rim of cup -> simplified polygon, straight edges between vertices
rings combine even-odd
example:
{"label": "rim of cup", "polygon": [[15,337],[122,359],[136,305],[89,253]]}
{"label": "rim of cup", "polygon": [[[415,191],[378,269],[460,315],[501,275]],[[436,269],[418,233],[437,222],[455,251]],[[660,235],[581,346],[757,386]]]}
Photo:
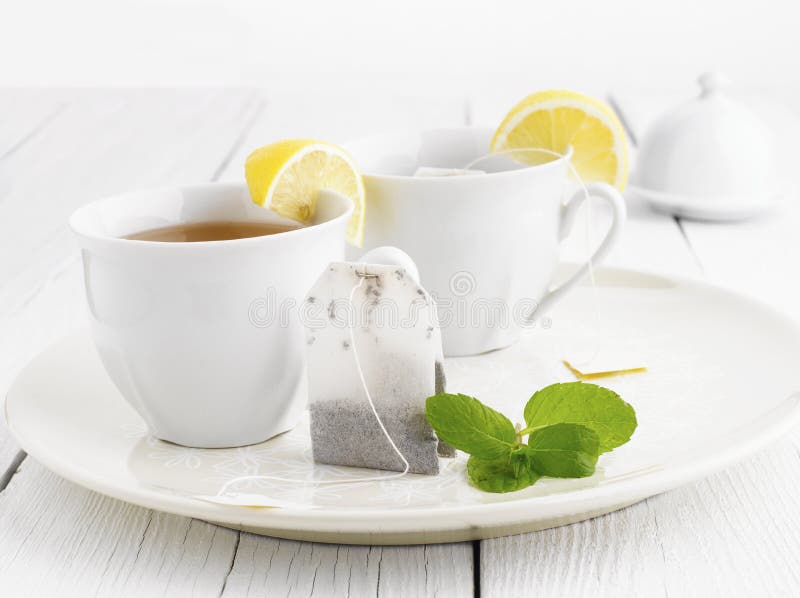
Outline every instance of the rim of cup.
{"label": "rim of cup", "polygon": [[[231,193],[246,191],[245,183],[229,182],[207,182],[193,184],[164,186],[134,190],[97,199],[76,209],[69,218],[68,225],[73,234],[81,238],[98,242],[161,247],[167,246],[188,250],[192,248],[226,245],[245,245],[249,243],[263,243],[278,242],[288,236],[294,237],[305,234],[310,234],[310,229],[325,229],[336,225],[343,220],[349,220],[354,208],[353,203],[349,198],[335,191],[324,190],[320,192],[336,198],[341,204],[335,208],[339,213],[334,216],[320,222],[303,225],[281,217],[265,208],[261,208],[253,204],[256,208],[265,210],[278,219],[276,223],[298,224],[298,228],[269,235],[232,239],[209,241],[198,241],[181,243],[161,241],[130,239],[109,234],[101,234],[88,230],[89,226],[85,221],[91,211],[96,210],[103,204],[134,200],[143,194],[156,194],[161,192],[188,191],[205,189],[215,187],[220,189],[229,188]],[[254,222],[249,218],[243,218],[241,222]]]}
{"label": "rim of cup", "polygon": [[[391,130],[383,133],[364,136],[344,142],[343,146],[355,159],[357,166],[362,167],[355,153],[351,148],[362,144],[375,143],[380,140],[386,140],[419,136],[431,133],[444,134],[456,134],[466,132],[472,132],[476,136],[491,137],[495,129],[487,127],[471,126],[458,126],[454,127],[437,127],[411,132],[400,130]],[[573,146],[568,146],[566,152],[545,163],[532,165],[521,165],[520,167],[496,172],[485,172],[479,175],[483,179],[516,176],[536,170],[545,170],[559,167],[565,162],[569,162],[573,155]],[[463,180],[465,177],[442,176],[416,177],[412,174],[390,174],[369,172],[369,169],[362,169],[362,176],[369,177],[374,179],[404,181],[411,180],[430,182],[434,184],[445,184]],[[496,157],[503,154],[492,154],[487,146],[487,152],[476,157],[476,160],[485,158]],[[531,148],[532,151],[540,148]],[[526,151],[522,149],[514,151]]]}

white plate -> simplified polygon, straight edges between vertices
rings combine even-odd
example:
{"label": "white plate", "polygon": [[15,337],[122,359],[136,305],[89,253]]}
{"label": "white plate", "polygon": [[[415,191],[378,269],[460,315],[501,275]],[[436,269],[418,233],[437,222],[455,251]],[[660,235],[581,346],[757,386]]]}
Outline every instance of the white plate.
{"label": "white plate", "polygon": [[602,457],[594,477],[577,480],[544,479],[526,490],[502,495],[484,493],[470,486],[464,476],[464,460],[444,461],[440,476],[418,476],[356,484],[322,485],[258,481],[241,483],[240,491],[265,497],[280,508],[253,508],[214,504],[192,496],[216,493],[227,479],[257,473],[313,480],[347,477],[366,472],[311,464],[306,421],[280,438],[250,447],[218,450],[184,448],[148,438],[143,422],[123,400],[105,374],[86,334],[66,339],[37,357],[20,375],[8,395],[6,410],[10,430],[27,452],[56,473],[96,491],[143,506],[275,536],[327,542],[378,544],[443,542],[491,537],[552,527],[609,512],[716,471],[775,440],[799,420],[796,369],[800,359],[800,329],[788,319],[751,300],[706,285],[620,270],[601,270],[598,288],[580,287],[514,347],[480,356],[447,360],[449,389],[473,394],[520,421],[524,403],[533,391],[551,382],[571,380],[560,359],[598,350],[602,356],[648,367],[648,372],[604,381],[635,407],[640,424],[630,443]]}

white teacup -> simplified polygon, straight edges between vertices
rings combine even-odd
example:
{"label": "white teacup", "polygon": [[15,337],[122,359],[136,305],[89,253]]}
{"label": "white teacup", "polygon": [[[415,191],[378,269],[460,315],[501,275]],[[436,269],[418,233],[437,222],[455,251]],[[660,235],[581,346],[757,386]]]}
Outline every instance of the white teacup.
{"label": "white teacup", "polygon": [[[521,166],[505,156],[493,156],[472,166],[487,174],[413,177],[418,167],[462,169],[490,151],[491,129],[457,128],[373,137],[346,144],[363,172],[367,196],[365,249],[391,244],[407,252],[418,266],[422,283],[437,299],[445,355],[454,356],[476,354],[508,346],[517,339],[521,328],[532,323],[533,312],[538,316],[577,283],[588,267],[588,263],[558,288],[550,288],[558,261],[559,242],[565,237],[584,195],[581,189],[565,201],[569,155],[535,166]],[[596,263],[600,261],[618,238],[625,215],[625,201],[613,187],[602,183],[587,184],[590,195],[606,200],[613,209],[613,223],[591,259]]]}
{"label": "white teacup", "polygon": [[304,372],[304,336],[297,309],[309,288],[330,261],[343,259],[345,229],[352,210],[352,201],[335,193],[321,192],[315,222],[302,229],[253,238],[193,243],[128,240],[122,236],[160,227],[202,221],[243,221],[286,222],[273,213],[253,204],[244,185],[213,183],[136,192],[97,201],[77,210],[69,221],[82,250],[93,336],[105,368],[124,397],[145,420],[156,437],[183,445],[198,447],[228,447],[256,443],[292,428],[305,407],[306,396],[299,388]]}

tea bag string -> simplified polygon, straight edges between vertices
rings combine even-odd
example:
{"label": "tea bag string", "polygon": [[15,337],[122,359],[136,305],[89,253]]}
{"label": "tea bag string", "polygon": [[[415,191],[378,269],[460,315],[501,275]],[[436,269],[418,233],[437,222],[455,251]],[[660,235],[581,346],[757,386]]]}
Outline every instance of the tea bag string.
{"label": "tea bag string", "polygon": [[[592,245],[592,232],[591,228],[592,218],[592,213],[590,197],[587,186],[570,159],[567,163],[568,169],[578,184],[583,194],[587,212],[586,227],[586,244],[589,254],[587,261],[587,269],[591,287],[593,316],[598,332],[601,318],[598,307],[597,292]],[[487,153],[474,159],[464,166],[462,170],[469,170],[484,160],[501,155],[509,155],[521,152],[536,152],[558,158],[563,158],[567,155],[546,148],[524,147]],[[600,352],[601,335],[597,334],[595,347],[591,356],[585,359],[586,363],[592,361]]]}
{"label": "tea bag string", "polygon": [[[311,480],[268,475],[252,475],[236,477],[225,482],[217,493],[217,497],[228,494],[230,487],[241,482],[257,480],[266,480],[305,484],[323,485],[391,480],[405,476],[409,472],[410,464],[389,434],[376,408],[368,387],[358,354],[357,347],[355,341],[354,326],[351,318],[348,323],[349,341],[352,348],[357,372],[368,403],[377,422],[383,434],[388,441],[392,449],[402,462],[404,467],[402,472],[382,476],[343,478],[334,480]],[[356,272],[359,281],[352,287],[348,297],[348,305],[349,313],[353,314],[353,299],[356,292],[363,284],[365,279],[371,275],[365,273]],[[426,294],[426,300],[430,302],[430,296]]]}
{"label": "tea bag string", "polygon": [[[373,400],[370,394],[363,370],[361,364],[355,340],[353,323],[351,321],[348,328],[350,343],[353,350],[354,359],[357,371],[368,402],[377,422],[396,455],[400,458],[404,465],[403,472],[380,478],[381,479],[388,479],[401,477],[408,473],[410,467],[409,463],[397,446],[388,432],[378,413]],[[354,294],[360,288],[367,276],[366,271],[363,275],[357,272],[355,273],[359,278],[359,282],[352,287],[348,300],[348,306],[352,311]]]}

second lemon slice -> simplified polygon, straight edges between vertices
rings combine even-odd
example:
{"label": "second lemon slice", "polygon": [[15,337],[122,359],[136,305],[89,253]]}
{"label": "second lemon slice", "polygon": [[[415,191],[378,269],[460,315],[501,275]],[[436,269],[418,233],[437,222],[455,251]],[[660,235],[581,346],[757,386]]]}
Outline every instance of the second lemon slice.
{"label": "second lemon slice", "polygon": [[357,246],[363,245],[365,206],[365,193],[361,176],[350,157],[342,148],[326,142],[302,139],[288,139],[271,144],[253,151],[245,161],[245,175],[252,199],[257,204],[271,209],[283,217],[306,223],[314,216],[318,192],[322,189],[332,190],[350,198],[354,204],[354,210],[347,229],[347,242]]}
{"label": "second lemon slice", "polygon": [[[535,93],[528,96],[511,109],[495,133],[491,146],[493,152],[527,148],[541,148],[564,154],[571,145],[573,149],[572,163],[583,180],[607,182],[623,191],[628,177],[628,158],[627,143],[623,127],[610,107],[597,99],[576,92],[564,90],[553,90]],[[511,155],[517,161],[534,164],[548,161],[552,159],[541,153],[521,151]]]}

